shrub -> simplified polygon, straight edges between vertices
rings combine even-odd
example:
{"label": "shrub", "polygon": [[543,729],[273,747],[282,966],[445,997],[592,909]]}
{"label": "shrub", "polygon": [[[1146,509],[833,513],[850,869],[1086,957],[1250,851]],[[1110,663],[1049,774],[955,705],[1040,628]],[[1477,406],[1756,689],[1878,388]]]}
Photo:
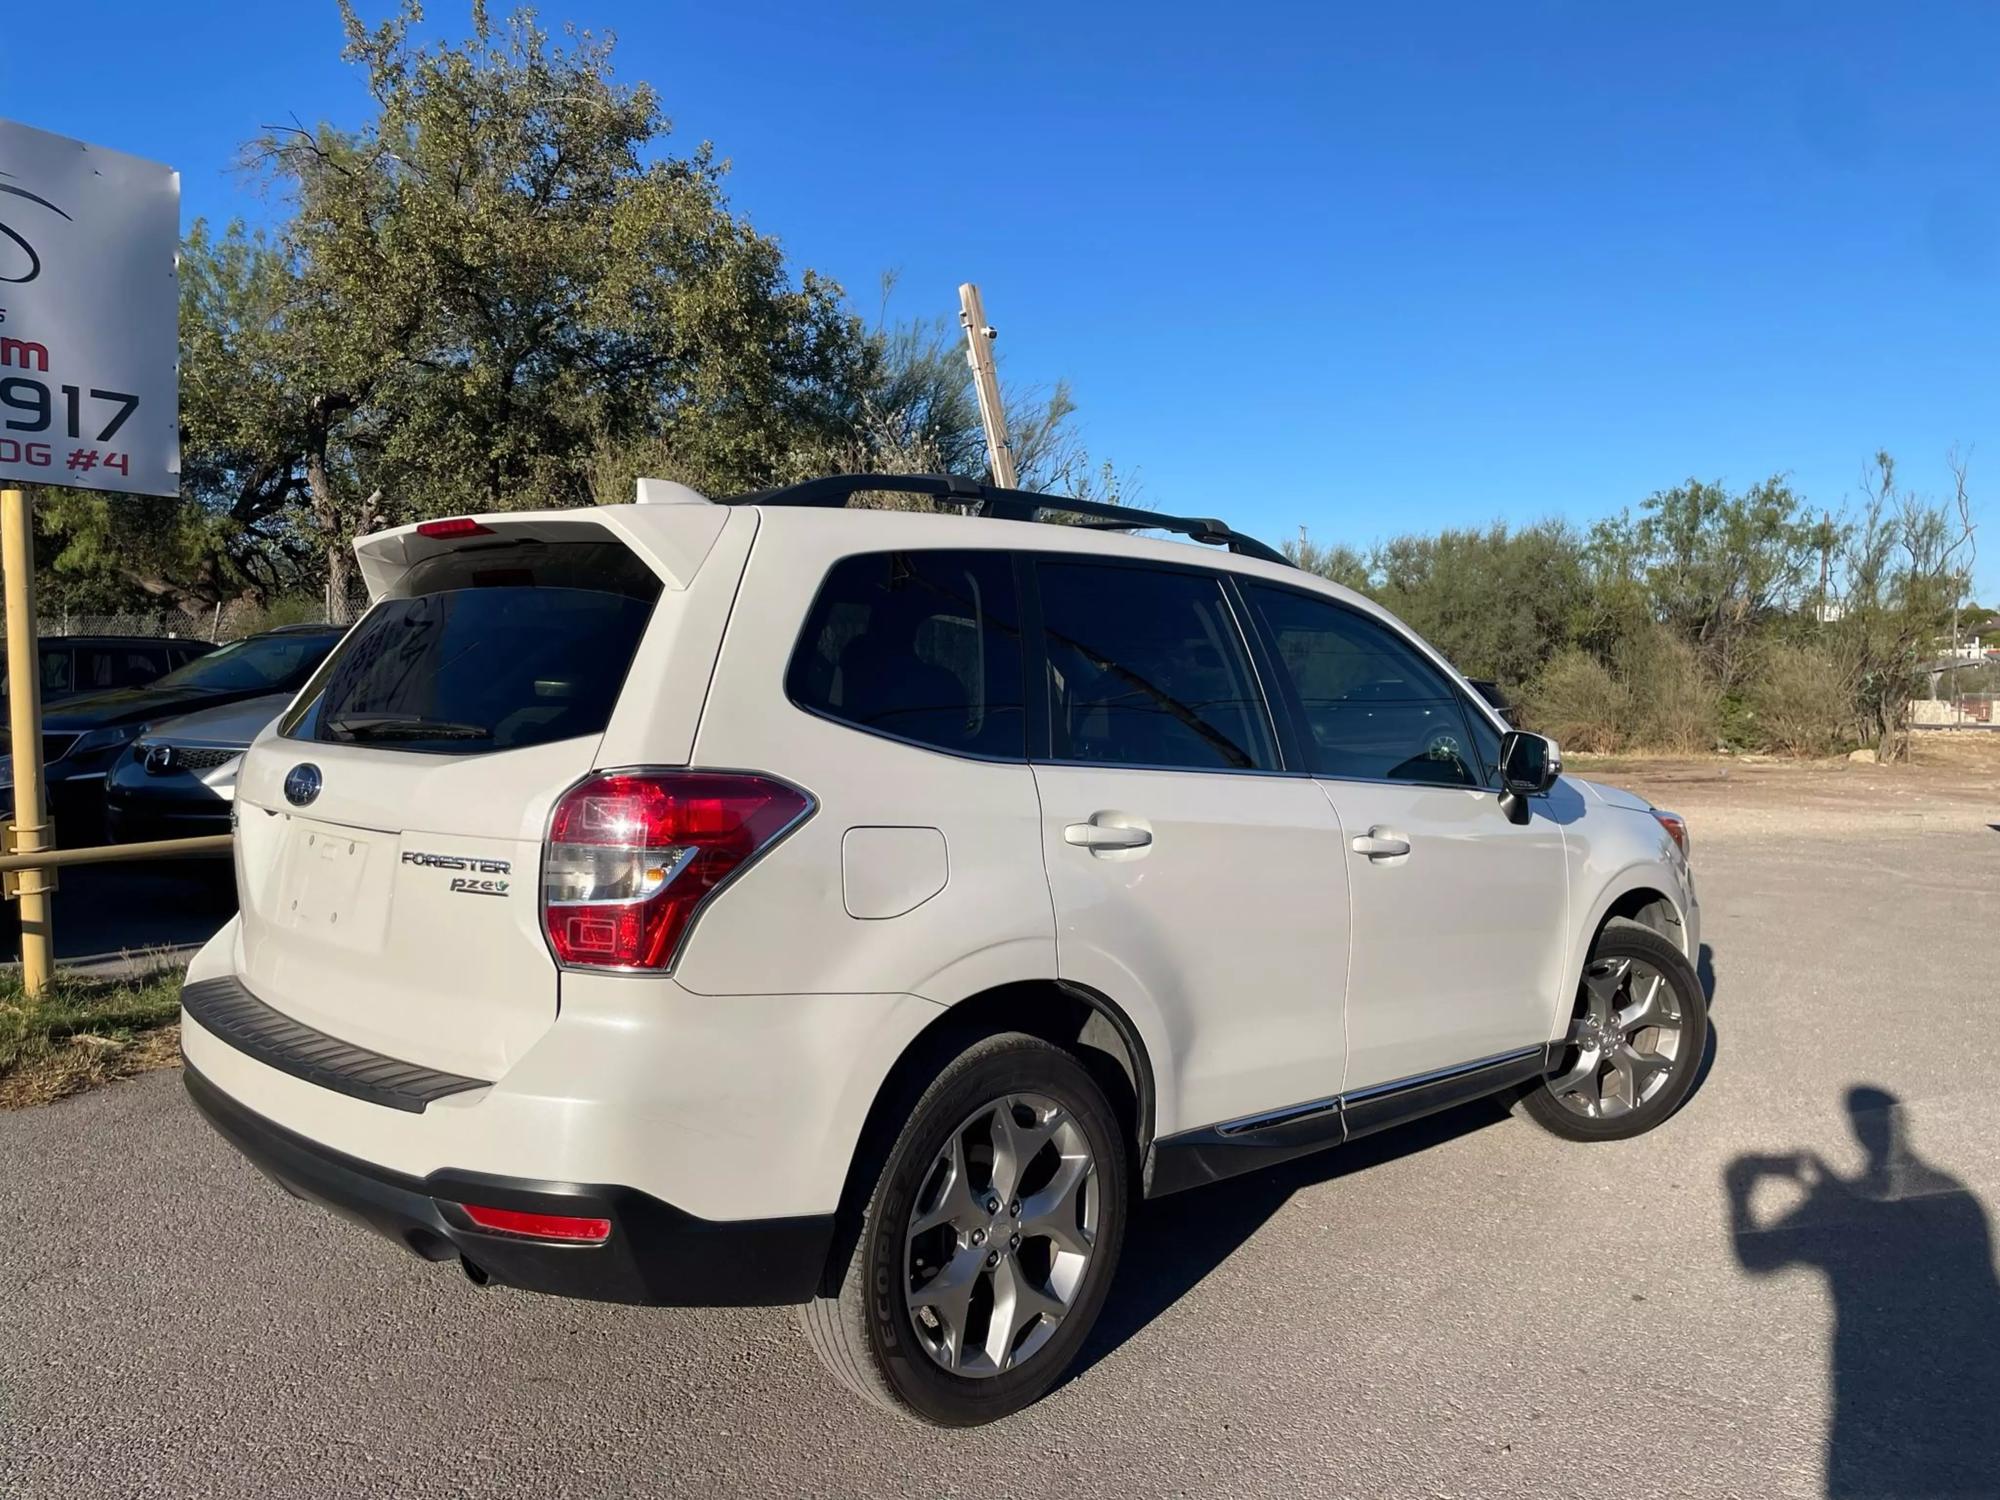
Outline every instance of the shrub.
{"label": "shrub", "polygon": [[1840,749],[1854,738],[1852,681],[1844,664],[1830,651],[1811,645],[1779,644],[1768,649],[1750,686],[1748,700],[1758,738],[1765,747],[1791,755],[1824,755]]}
{"label": "shrub", "polygon": [[1692,646],[1660,626],[1649,627],[1620,644],[1619,664],[1630,701],[1630,732],[1636,741],[1651,749],[1683,753],[1707,752],[1716,749],[1721,727],[1721,693]]}
{"label": "shrub", "polygon": [[1527,725],[1556,739],[1565,749],[1593,753],[1614,753],[1632,738],[1633,702],[1629,689],[1595,656],[1573,647],[1556,654],[1529,686],[1521,705]]}

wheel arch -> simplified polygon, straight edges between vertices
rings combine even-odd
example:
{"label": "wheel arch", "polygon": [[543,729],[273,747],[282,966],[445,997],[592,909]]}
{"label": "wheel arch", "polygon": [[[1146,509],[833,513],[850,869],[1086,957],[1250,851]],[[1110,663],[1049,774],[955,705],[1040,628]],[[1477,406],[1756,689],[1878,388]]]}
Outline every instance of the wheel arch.
{"label": "wheel arch", "polygon": [[1691,965],[1698,964],[1699,953],[1691,948],[1690,930],[1680,901],[1673,893],[1677,883],[1669,871],[1651,862],[1629,865],[1605,884],[1576,931],[1564,976],[1564,985],[1555,1000],[1549,1035],[1552,1040],[1564,1032],[1587,958],[1605,927],[1613,921],[1627,921],[1659,933],[1682,951]]}
{"label": "wheel arch", "polygon": [[1680,909],[1666,891],[1641,884],[1626,890],[1610,903],[1600,919],[1592,928],[1589,941],[1592,946],[1606,926],[1615,921],[1627,921],[1652,930],[1670,941],[1692,960],[1697,956],[1688,952],[1687,932]]}
{"label": "wheel arch", "polygon": [[1053,978],[1006,982],[982,990],[944,1009],[908,1043],[884,1077],[866,1113],[842,1189],[822,1289],[824,1295],[835,1295],[840,1274],[850,1262],[868,1197],[905,1120],[926,1087],[951,1059],[982,1037],[1012,1031],[1036,1036],[1074,1052],[1107,1094],[1127,1129],[1135,1181],[1155,1131],[1157,1087],[1152,1055],[1136,1022],[1114,1000],[1089,987]]}

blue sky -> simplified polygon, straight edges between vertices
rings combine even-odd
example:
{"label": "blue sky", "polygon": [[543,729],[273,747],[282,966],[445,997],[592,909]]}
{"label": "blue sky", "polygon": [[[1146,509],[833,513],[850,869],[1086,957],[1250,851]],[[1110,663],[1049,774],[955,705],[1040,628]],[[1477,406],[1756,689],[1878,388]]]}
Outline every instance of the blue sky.
{"label": "blue sky", "polygon": [[[1558,514],[1589,520],[1693,474],[1741,485],[1782,470],[1815,502],[1838,508],[1878,445],[1894,450],[1913,484],[1941,487],[1950,446],[1969,450],[1983,519],[1980,593],[2000,596],[2000,34],[2000,8],[1979,4],[1357,6],[668,4],[629,0],[548,0],[541,14],[617,33],[620,76],[659,88],[682,146],[707,138],[733,163],[732,201],[801,263],[836,275],[871,316],[882,271],[898,271],[897,313],[953,312],[959,280],[981,282],[1010,380],[1071,380],[1092,451],[1137,474],[1144,504],[1224,516],[1249,529],[1363,543],[1400,530]],[[360,118],[364,92],[342,63],[332,0],[167,5],[154,0],[72,0],[10,16],[0,66],[0,113],[179,166],[186,219],[270,212],[230,167],[238,144],[268,121]],[[433,0],[433,25],[460,30],[463,8]]]}

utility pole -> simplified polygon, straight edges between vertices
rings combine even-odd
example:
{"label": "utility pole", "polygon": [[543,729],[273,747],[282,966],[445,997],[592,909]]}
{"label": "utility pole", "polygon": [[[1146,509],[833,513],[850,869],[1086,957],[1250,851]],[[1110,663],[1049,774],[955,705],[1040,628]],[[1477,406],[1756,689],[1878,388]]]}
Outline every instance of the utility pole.
{"label": "utility pole", "polygon": [[986,320],[978,287],[971,282],[960,285],[961,321],[968,342],[967,359],[972,370],[993,480],[999,487],[1013,489],[1019,487],[991,348],[998,333]]}
{"label": "utility pole", "polygon": [[1828,624],[1827,609],[1831,575],[1832,525],[1830,511],[1823,511],[1822,549],[1817,616],[1820,625]]}

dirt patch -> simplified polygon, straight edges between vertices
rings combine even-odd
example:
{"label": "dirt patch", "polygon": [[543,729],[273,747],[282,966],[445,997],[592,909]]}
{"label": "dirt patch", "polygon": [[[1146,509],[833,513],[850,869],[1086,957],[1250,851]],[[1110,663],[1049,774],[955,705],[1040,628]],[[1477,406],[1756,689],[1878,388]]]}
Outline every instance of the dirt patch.
{"label": "dirt patch", "polygon": [[1839,759],[1795,760],[1767,756],[1705,757],[1568,757],[1567,764],[1581,776],[1630,789],[1687,817],[1694,839],[1739,837],[1770,833],[1828,836],[1864,831],[1974,831],[2000,824],[2000,732],[1919,734],[1910,763],[1884,766]]}

